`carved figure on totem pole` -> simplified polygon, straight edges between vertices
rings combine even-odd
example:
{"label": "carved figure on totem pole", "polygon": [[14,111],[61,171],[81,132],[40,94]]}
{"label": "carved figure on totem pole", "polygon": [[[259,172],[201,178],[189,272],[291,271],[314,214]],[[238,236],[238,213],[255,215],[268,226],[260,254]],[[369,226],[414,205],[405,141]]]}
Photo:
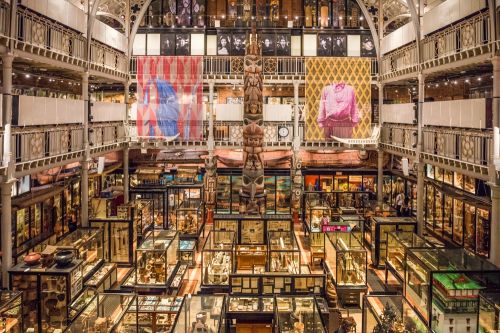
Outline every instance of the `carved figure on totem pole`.
{"label": "carved figure on totem pole", "polygon": [[216,185],[217,176],[216,178],[217,162],[217,156],[212,156],[205,160],[205,167],[206,171],[204,177],[204,194],[205,202],[207,209],[211,209],[215,208],[216,200],[216,191],[217,183]]}
{"label": "carved figure on totem pole", "polygon": [[240,191],[240,214],[264,214],[265,208],[263,144],[264,135],[263,124],[263,105],[262,88],[263,84],[262,67],[262,59],[260,45],[257,41],[257,37],[255,31],[255,27],[253,27],[249,45],[244,60],[244,118],[243,141],[243,168],[242,187]]}
{"label": "carved figure on totem pole", "polygon": [[292,162],[291,174],[292,184],[292,211],[298,213],[300,206],[300,202],[302,194],[302,179],[301,166],[302,162],[297,151],[293,153]]}

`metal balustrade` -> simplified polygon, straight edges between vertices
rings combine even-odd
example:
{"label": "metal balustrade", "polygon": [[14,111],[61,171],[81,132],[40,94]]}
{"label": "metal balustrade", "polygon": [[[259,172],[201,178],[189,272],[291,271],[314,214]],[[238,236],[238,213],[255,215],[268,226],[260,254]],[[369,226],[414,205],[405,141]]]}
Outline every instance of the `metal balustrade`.
{"label": "metal balustrade", "polygon": [[110,123],[95,123],[90,126],[89,137],[89,143],[91,147],[95,147],[104,146],[108,145],[122,142],[127,141],[126,133],[124,124],[121,122],[114,122]]}
{"label": "metal balustrade", "polygon": [[[476,49],[484,46],[489,43],[491,39],[490,22],[490,17],[487,11],[478,14],[468,19],[451,26],[443,30],[425,37],[422,44],[423,63],[448,56],[458,54],[464,51]],[[483,53],[479,48],[478,52],[473,53],[474,56]]]}
{"label": "metal balustrade", "polygon": [[493,142],[492,130],[483,130],[461,129],[434,127],[423,127],[423,152],[441,157],[445,157],[461,161],[479,165],[487,165],[492,152]]}
{"label": "metal balustrade", "polygon": [[[263,57],[263,74],[267,76],[306,76],[306,61],[307,57],[298,56],[296,57],[267,57]],[[244,69],[244,56],[203,56],[203,62],[204,66],[203,70],[205,76],[242,76]],[[133,56],[131,59],[130,68],[130,74],[134,79],[137,74],[137,56]],[[376,59],[371,59],[371,73],[372,77],[378,76],[378,64]]]}
{"label": "metal balustrade", "polygon": [[418,54],[416,45],[417,44],[413,43],[403,47],[387,54],[382,57],[381,66],[381,70],[380,75],[387,76],[396,75],[400,73],[403,74],[415,72],[418,70]]}
{"label": "metal balustrade", "polygon": [[415,149],[417,141],[417,127],[414,125],[392,124],[386,123],[382,126],[380,141],[384,144],[396,147],[408,149]]}

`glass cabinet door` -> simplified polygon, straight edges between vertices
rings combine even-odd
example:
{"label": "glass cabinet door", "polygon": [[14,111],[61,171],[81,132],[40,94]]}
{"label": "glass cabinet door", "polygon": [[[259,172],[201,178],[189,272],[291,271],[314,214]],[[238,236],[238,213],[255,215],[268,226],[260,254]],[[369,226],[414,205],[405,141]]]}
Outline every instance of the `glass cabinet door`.
{"label": "glass cabinet door", "polygon": [[439,190],[435,190],[435,208],[434,212],[435,220],[434,218],[435,224],[434,229],[438,234],[442,234],[443,226],[443,194]]}
{"label": "glass cabinet door", "polygon": [[435,229],[434,228],[434,203],[435,199],[434,194],[434,189],[431,185],[427,185],[425,189],[426,189],[426,217],[425,215],[426,226],[431,230]]}
{"label": "glass cabinet door", "polygon": [[275,177],[276,176],[265,176],[265,187],[267,199],[266,202],[266,212],[269,214],[274,214],[276,209],[275,198],[276,194]]}
{"label": "glass cabinet door", "polygon": [[230,192],[230,176],[217,176],[217,213],[230,213],[230,199],[231,201]]}
{"label": "glass cabinet door", "polygon": [[477,208],[476,213],[476,253],[485,256],[489,256],[490,244],[490,213],[488,210]]}
{"label": "glass cabinet door", "polygon": [[235,175],[231,176],[231,212],[234,213],[238,213],[239,209],[239,204],[240,198],[239,191],[241,188],[242,181],[242,177],[240,176],[233,176]]}
{"label": "glass cabinet door", "polygon": [[443,220],[443,236],[451,241],[452,237],[452,231],[453,209],[453,199],[452,197],[448,195],[444,195],[444,199]]}
{"label": "glass cabinet door", "polygon": [[470,204],[466,203],[464,205],[464,231],[465,229],[464,238],[464,247],[469,250],[475,251],[476,246],[475,241],[476,243],[476,234],[475,230],[476,228],[475,221],[476,207]]}
{"label": "glass cabinet door", "polygon": [[463,219],[464,215],[463,206],[464,208],[462,200],[454,199],[453,214],[453,241],[461,245],[463,244]]}
{"label": "glass cabinet door", "polygon": [[289,176],[276,176],[276,214],[289,214],[291,207],[291,181]]}

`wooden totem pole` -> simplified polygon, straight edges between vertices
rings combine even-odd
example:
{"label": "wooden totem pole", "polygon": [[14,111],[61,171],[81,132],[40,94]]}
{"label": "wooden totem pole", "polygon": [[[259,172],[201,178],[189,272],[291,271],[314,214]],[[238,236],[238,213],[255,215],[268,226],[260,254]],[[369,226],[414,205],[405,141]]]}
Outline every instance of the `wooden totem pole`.
{"label": "wooden totem pole", "polygon": [[216,201],[217,175],[217,156],[210,156],[206,159],[205,164],[206,171],[204,177],[204,196],[206,212],[206,223],[209,224],[213,223],[213,218]]}
{"label": "wooden totem pole", "polygon": [[265,213],[264,169],[263,152],[263,140],[264,136],[263,123],[263,98],[262,93],[263,83],[261,50],[257,38],[255,27],[253,27],[249,45],[246,50],[246,54],[244,58],[244,101],[243,158],[242,187],[240,190],[240,201],[239,210],[241,214],[245,214],[256,215]]}

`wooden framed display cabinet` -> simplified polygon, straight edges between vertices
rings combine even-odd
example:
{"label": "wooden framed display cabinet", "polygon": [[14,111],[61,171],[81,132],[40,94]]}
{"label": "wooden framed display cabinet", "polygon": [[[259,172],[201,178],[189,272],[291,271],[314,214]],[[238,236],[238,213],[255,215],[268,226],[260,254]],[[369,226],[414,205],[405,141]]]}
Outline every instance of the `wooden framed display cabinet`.
{"label": "wooden framed display cabinet", "polygon": [[327,333],[316,303],[315,298],[310,296],[287,297],[279,296],[276,299],[276,304],[275,308],[276,312],[277,326],[280,332],[293,332],[316,333]]}
{"label": "wooden framed display cabinet", "polygon": [[21,292],[1,291],[0,294],[0,332],[13,333],[22,332],[23,326],[22,300],[22,296]]}
{"label": "wooden framed display cabinet", "polygon": [[23,331],[33,330],[33,332],[45,333],[58,329],[65,330],[69,317],[69,304],[76,298],[83,288],[83,261],[79,259],[75,259],[67,266],[63,267],[59,267],[55,264],[48,267],[36,266],[28,266],[24,263],[20,263],[9,270],[9,274],[10,284],[13,291],[23,292]]}
{"label": "wooden framed display cabinet", "polygon": [[369,247],[371,251],[371,261],[374,266],[380,268],[385,268],[385,260],[387,245],[387,233],[395,231],[400,231],[417,232],[417,222],[415,218],[407,217],[372,217],[369,231],[365,228],[365,234],[370,231],[370,240]]}
{"label": "wooden framed display cabinet", "polygon": [[172,332],[179,333],[206,332],[219,332],[224,331],[222,328],[223,318],[225,314],[225,295],[194,295],[190,297],[188,296],[184,296],[184,301],[178,313]]}
{"label": "wooden framed display cabinet", "polygon": [[129,193],[131,200],[140,200],[144,199],[153,201],[153,207],[152,205],[154,224],[154,228],[168,228],[167,209],[167,188],[165,185],[157,184],[150,185],[138,185],[134,187],[130,187]]}
{"label": "wooden framed display cabinet", "polygon": [[227,290],[229,283],[229,275],[234,271],[234,260],[235,238],[234,232],[228,231],[211,231],[206,240],[202,250],[202,255],[201,290]]}
{"label": "wooden framed display cabinet", "polygon": [[251,216],[220,214],[214,214],[214,230],[229,231],[235,232],[236,244],[245,245],[265,245],[268,241],[268,232],[273,231],[293,231],[293,223],[291,215],[265,215],[252,217]]}

